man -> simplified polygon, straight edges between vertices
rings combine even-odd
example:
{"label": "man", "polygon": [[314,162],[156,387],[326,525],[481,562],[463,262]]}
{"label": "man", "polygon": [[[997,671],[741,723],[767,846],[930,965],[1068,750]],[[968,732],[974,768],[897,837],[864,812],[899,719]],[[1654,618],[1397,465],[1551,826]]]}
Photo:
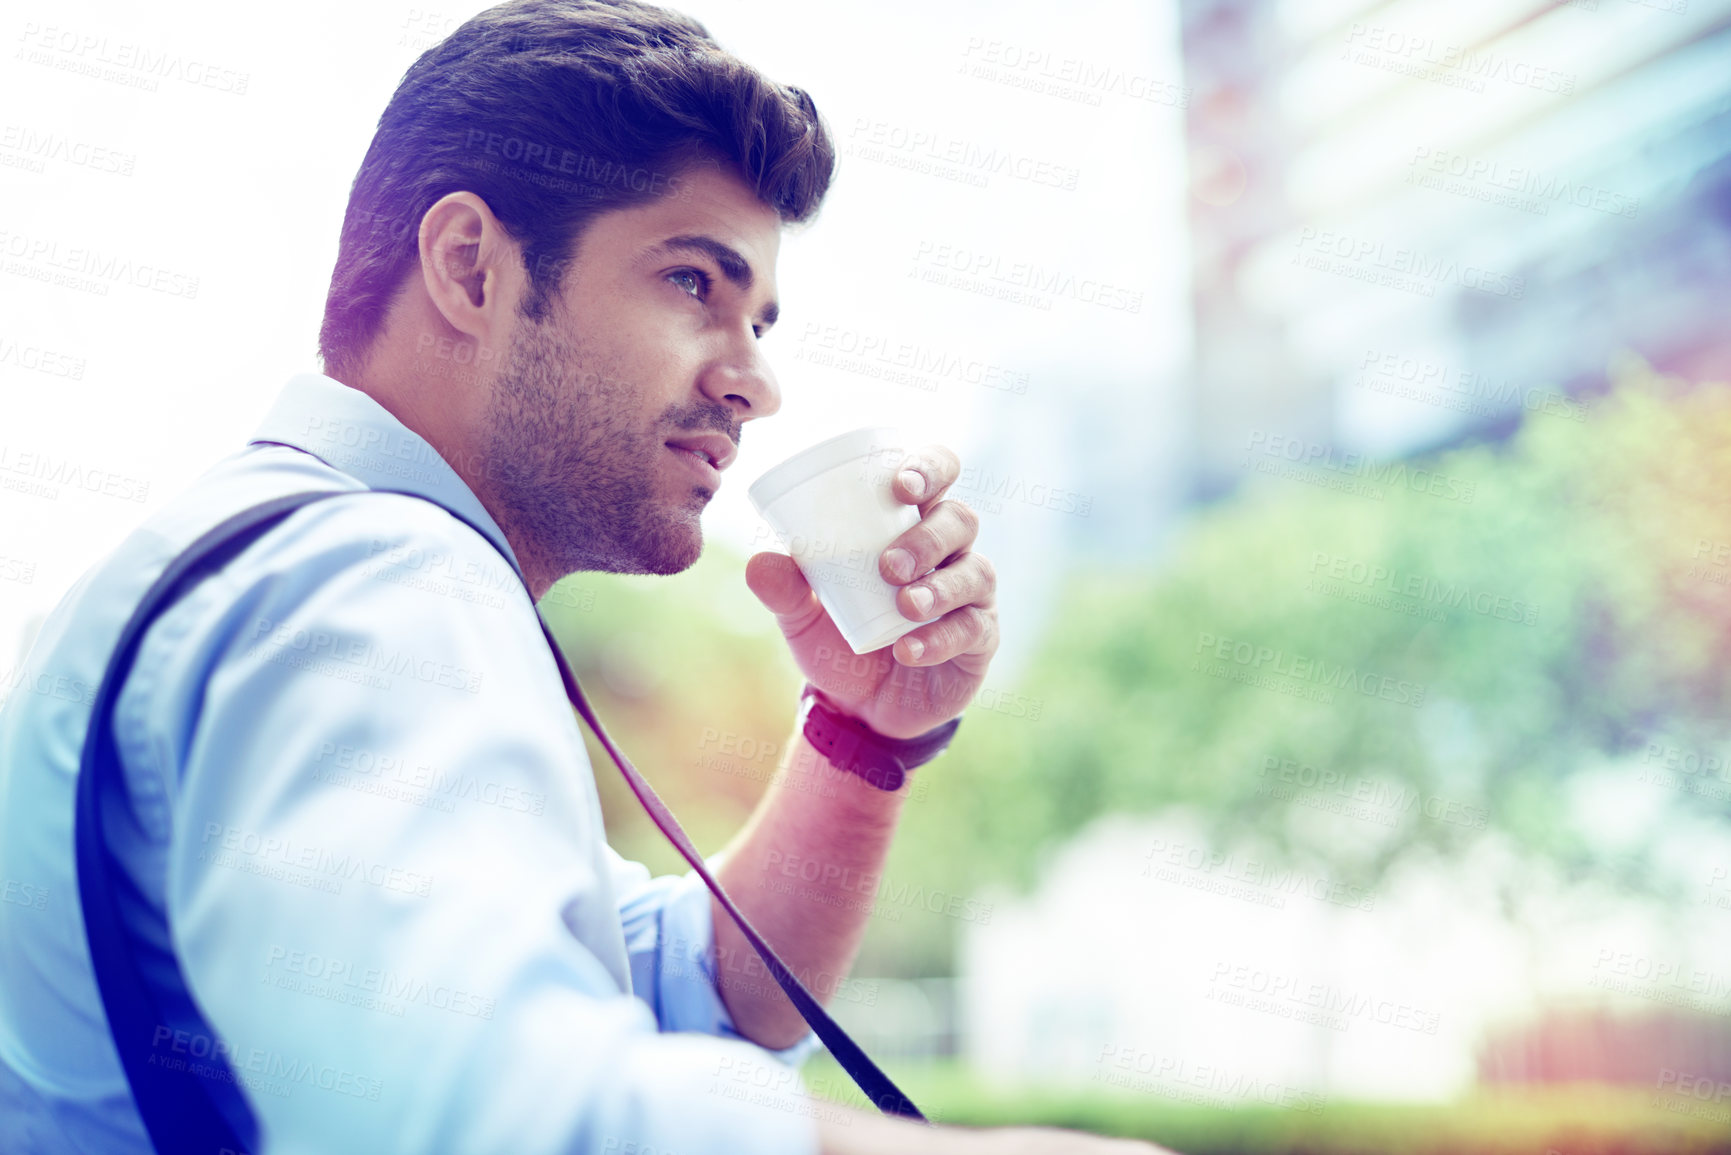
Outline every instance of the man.
{"label": "man", "polygon": [[[1042,1131],[967,1133],[809,1106],[790,1068],[816,1045],[791,1003],[757,974],[715,966],[751,950],[694,876],[653,878],[606,846],[591,767],[532,607],[559,577],[582,570],[668,574],[688,568],[701,550],[700,517],[749,422],[776,412],[780,390],[755,344],[778,313],[774,272],[781,227],[816,212],[834,157],[812,101],[724,55],[692,20],[624,0],[519,0],[479,15],[411,67],[384,114],[351,193],[320,341],[325,372],[291,380],[252,441],[160,511],[72,589],[41,630],[19,687],[0,714],[0,874],[53,901],[0,904],[0,1148],[8,1152],[142,1152],[150,1148],[102,1009],[77,899],[72,795],[96,686],[124,621],[165,565],[214,524],[272,497],[312,489],[343,494],[296,511],[169,607],[147,631],[109,718],[125,782],[101,802],[129,928],[157,948],[147,964],[181,982],[189,1005],[153,1037],[151,1061],[208,1081],[228,1106],[257,1118],[262,1151],[596,1152],[1090,1150],[1106,1142]],[[825,659],[846,647],[790,559],[759,553],[746,574],[826,709],[892,742],[931,732],[971,699],[998,644],[992,569],[972,548],[977,519],[944,493],[959,474],[954,454],[935,446],[909,455],[893,489],[922,516],[878,561],[907,617],[937,620],[871,656],[869,674]],[[827,998],[857,952],[864,918],[823,875],[797,895],[757,885],[786,856],[818,857],[844,879],[878,872],[905,796],[834,768],[796,730],[793,765],[830,774],[830,792],[775,788],[713,867],[757,928]],[[403,781],[471,783],[446,802]]]}

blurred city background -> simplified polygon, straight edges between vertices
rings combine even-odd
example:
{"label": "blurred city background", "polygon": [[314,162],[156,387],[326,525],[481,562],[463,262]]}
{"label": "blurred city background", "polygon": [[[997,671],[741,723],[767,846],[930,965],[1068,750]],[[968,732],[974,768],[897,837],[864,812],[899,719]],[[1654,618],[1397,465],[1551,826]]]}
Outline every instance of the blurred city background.
{"label": "blurred city background", "polygon": [[[1005,647],[949,754],[920,771],[886,872],[862,892],[871,930],[835,1012],[938,1119],[1035,1121],[1143,1135],[1187,1151],[1731,1151],[1731,173],[1731,3],[1726,0],[1216,0],[874,6],[816,11],[788,0],[681,4],[745,59],[812,92],[838,143],[837,182],[818,220],[783,243],[781,324],[766,344],[786,395],[780,416],[746,428],[742,454],[707,516],[704,560],[678,578],[570,577],[543,604],[606,722],[708,852],[719,849],[777,773],[800,679],[741,576],[746,556],[775,545],[743,496],[755,475],[812,440],[885,421],[956,447],[1000,582]],[[0,185],[11,213],[0,234],[0,446],[141,480],[144,499],[19,484],[0,458],[0,626],[20,654],[40,613],[135,521],[243,441],[287,375],[309,368],[347,184],[401,69],[476,9],[377,2],[270,14],[183,5],[166,14],[76,2],[9,17]],[[238,95],[164,80],[152,91],[80,74],[51,26],[218,59],[251,81]],[[196,275],[197,295],[38,286],[42,237]],[[660,872],[681,866],[592,745],[614,845]],[[847,1099],[845,1080],[821,1056],[805,1070],[813,1090]]]}

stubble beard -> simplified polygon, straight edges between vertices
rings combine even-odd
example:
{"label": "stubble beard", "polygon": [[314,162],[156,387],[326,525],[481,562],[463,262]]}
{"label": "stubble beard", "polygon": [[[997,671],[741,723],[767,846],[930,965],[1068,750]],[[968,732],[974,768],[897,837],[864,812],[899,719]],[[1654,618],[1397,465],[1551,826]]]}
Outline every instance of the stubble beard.
{"label": "stubble beard", "polygon": [[569,341],[556,331],[551,318],[536,324],[519,315],[506,365],[501,371],[488,417],[487,446],[490,504],[524,566],[539,571],[549,582],[579,571],[667,575],[687,570],[702,553],[701,511],[712,491],[694,485],[685,500],[671,503],[657,496],[657,482],[666,465],[664,441],[678,429],[727,427],[725,406],[668,407],[646,428],[639,427],[641,390],[617,375],[582,340]]}

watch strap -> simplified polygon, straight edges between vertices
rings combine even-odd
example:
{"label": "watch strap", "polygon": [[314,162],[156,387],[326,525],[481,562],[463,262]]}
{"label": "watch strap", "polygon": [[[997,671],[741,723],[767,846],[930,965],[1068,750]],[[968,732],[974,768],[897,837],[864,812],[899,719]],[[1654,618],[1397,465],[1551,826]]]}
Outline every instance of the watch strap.
{"label": "watch strap", "polygon": [[830,764],[859,776],[878,789],[893,792],[904,786],[908,772],[932,760],[948,746],[962,720],[958,717],[914,738],[896,739],[882,735],[863,722],[834,709],[816,687],[807,682],[802,694],[801,731],[808,741]]}

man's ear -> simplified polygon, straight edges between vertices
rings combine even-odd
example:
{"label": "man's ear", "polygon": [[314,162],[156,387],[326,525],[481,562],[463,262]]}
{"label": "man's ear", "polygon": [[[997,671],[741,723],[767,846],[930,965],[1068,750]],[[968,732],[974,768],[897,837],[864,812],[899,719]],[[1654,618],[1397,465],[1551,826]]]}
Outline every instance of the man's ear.
{"label": "man's ear", "polygon": [[429,299],[451,327],[474,341],[481,351],[504,348],[509,339],[526,280],[520,249],[480,197],[466,190],[446,194],[423,215],[418,240],[421,276]]}

